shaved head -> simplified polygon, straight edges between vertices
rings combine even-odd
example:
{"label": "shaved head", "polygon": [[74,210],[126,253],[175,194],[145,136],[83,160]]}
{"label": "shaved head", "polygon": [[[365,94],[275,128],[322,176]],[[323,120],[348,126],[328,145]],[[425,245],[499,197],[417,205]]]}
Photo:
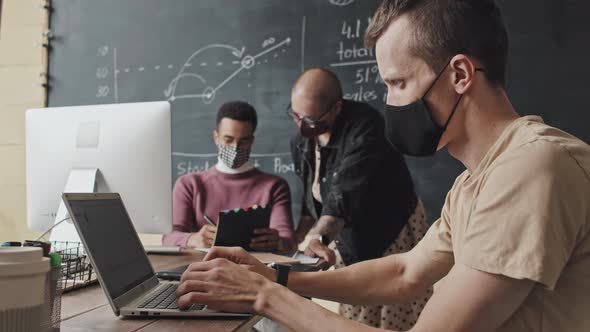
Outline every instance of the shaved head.
{"label": "shaved head", "polygon": [[342,91],[341,84],[337,76],[332,72],[328,70],[320,68],[315,68],[305,71],[297,80],[292,89],[292,98],[304,98],[320,107],[327,107],[342,99]]}

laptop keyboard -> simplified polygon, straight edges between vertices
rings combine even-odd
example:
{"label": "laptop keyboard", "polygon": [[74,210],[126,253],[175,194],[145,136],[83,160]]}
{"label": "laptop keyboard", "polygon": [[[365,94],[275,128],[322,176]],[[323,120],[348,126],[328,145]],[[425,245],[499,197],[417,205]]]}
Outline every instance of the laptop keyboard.
{"label": "laptop keyboard", "polygon": [[[138,306],[138,308],[155,309],[179,309],[176,297],[176,293],[178,284],[170,283],[166,283],[160,290],[155,292],[148,297],[143,303]],[[206,306],[202,304],[193,304],[188,310],[203,310]]]}

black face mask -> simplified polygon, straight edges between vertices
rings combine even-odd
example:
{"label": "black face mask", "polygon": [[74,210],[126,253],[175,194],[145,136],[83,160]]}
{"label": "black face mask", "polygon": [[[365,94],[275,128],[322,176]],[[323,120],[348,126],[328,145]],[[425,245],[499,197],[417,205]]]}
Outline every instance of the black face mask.
{"label": "black face mask", "polygon": [[[438,125],[435,121],[425,98],[451,62],[448,62],[438,75],[422,97],[415,102],[404,106],[385,105],[386,135],[388,139],[402,154],[419,157],[431,156],[435,154],[442,135],[447,128],[461,100],[463,95],[460,95],[451,112],[444,126]],[[484,71],[479,68],[475,71]]]}
{"label": "black face mask", "polygon": [[290,103],[286,111],[289,116],[296,122],[300,130],[301,136],[305,138],[314,138],[323,134],[327,132],[331,129],[329,123],[323,119],[326,115],[334,110],[336,105],[337,101],[330,107],[320,115],[317,119],[313,119],[307,116],[300,116],[299,114],[292,110]]}
{"label": "black face mask", "polygon": [[319,121],[314,124],[313,125],[303,121],[301,121],[300,128],[300,133],[302,137],[309,138],[313,138],[321,135],[327,132],[330,128],[327,122],[323,121]]}

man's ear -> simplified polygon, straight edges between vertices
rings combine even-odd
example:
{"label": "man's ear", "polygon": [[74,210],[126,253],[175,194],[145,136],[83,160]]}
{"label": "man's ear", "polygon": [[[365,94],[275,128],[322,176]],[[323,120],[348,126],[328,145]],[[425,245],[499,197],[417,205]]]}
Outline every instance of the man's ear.
{"label": "man's ear", "polygon": [[336,108],[336,112],[334,113],[338,114],[342,111],[343,107],[343,100],[341,98],[338,102],[337,101],[335,106]]}
{"label": "man's ear", "polygon": [[333,120],[334,122],[335,120],[342,110],[343,108],[343,100],[341,99],[335,103],[334,108],[333,115],[331,116]]}
{"label": "man's ear", "polygon": [[452,58],[450,63],[451,71],[451,82],[454,87],[455,91],[459,94],[463,94],[467,92],[473,83],[477,66],[473,59],[463,54],[459,54]]}

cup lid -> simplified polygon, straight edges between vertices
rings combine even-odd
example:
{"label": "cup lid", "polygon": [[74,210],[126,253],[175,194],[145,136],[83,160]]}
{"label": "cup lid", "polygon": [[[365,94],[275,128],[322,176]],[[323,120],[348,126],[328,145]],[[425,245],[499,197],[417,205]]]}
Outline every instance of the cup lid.
{"label": "cup lid", "polygon": [[50,266],[50,262],[49,258],[43,257],[41,248],[33,247],[0,247],[0,277],[11,276],[37,274],[49,272]]}

